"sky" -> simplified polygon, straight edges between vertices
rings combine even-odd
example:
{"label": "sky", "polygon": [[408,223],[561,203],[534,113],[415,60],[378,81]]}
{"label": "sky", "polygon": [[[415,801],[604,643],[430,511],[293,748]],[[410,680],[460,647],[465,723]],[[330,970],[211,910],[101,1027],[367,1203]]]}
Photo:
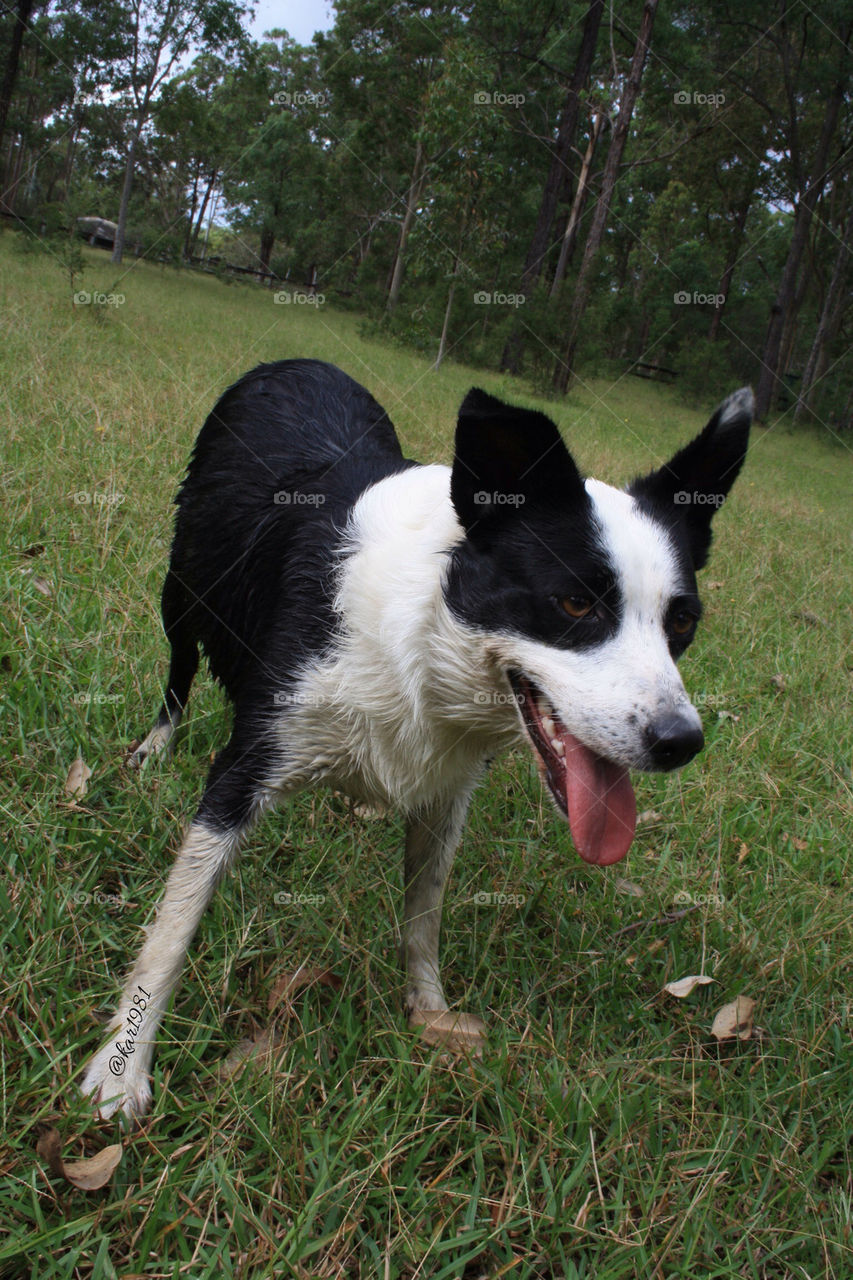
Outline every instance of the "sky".
{"label": "sky", "polygon": [[331,0],[257,0],[255,18],[249,26],[250,33],[259,40],[265,32],[275,28],[284,28],[299,44],[309,44],[316,30],[328,30],[333,26],[334,16]]}

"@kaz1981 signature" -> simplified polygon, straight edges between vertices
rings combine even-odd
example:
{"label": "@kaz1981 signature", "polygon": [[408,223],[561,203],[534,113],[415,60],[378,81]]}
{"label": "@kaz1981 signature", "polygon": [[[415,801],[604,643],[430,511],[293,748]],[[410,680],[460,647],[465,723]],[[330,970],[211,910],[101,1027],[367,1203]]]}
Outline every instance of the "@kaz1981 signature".
{"label": "@kaz1981 signature", "polygon": [[141,986],[137,986],[137,993],[132,998],[132,1006],[128,1011],[126,1020],[127,1036],[124,1041],[115,1041],[115,1047],[118,1052],[109,1059],[109,1068],[113,1075],[118,1076],[122,1075],[125,1069],[127,1058],[135,1052],[135,1041],[143,1022],[143,1014],[150,998],[150,993]]}

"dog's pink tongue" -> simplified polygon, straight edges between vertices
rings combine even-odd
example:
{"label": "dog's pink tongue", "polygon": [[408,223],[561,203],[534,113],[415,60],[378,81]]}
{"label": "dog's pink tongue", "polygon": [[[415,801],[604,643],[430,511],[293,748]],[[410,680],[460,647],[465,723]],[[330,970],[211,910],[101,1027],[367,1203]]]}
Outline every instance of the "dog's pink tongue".
{"label": "dog's pink tongue", "polygon": [[571,734],[566,733],[562,737],[565,753],[567,788],[566,795],[570,828],[575,846],[585,861],[600,865],[609,865],[618,862],[627,854],[634,836],[636,824],[636,802],[628,771],[622,767],[597,755]]}

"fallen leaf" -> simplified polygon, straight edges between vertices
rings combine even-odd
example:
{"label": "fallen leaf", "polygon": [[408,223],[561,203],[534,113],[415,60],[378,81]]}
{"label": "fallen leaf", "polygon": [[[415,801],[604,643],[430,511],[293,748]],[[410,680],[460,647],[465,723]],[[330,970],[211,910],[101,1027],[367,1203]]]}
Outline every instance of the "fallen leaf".
{"label": "fallen leaf", "polygon": [[250,1061],[267,1058],[271,1052],[275,1053],[282,1047],[285,1038],[282,1032],[273,1033],[269,1028],[258,1029],[253,1037],[243,1039],[231,1050],[218,1070],[219,1078],[225,1080],[235,1078]]}
{"label": "fallen leaf", "polygon": [[742,1041],[751,1038],[753,1027],[753,1014],[755,1003],[753,998],[741,995],[734,1001],[722,1007],[716,1014],[711,1029],[713,1035],[719,1040],[730,1039],[737,1035]]}
{"label": "fallen leaf", "polygon": [[663,990],[677,998],[682,999],[690,995],[696,986],[709,984],[714,981],[711,977],[704,975],[691,975],[669,983],[664,986]]}
{"label": "fallen leaf", "polygon": [[777,691],[781,692],[785,691],[786,685],[784,677],[780,674],[774,674],[771,678],[770,682]]}
{"label": "fallen leaf", "polygon": [[38,1155],[46,1162],[52,1173],[65,1179],[82,1190],[98,1190],[106,1185],[120,1162],[123,1154],[121,1143],[108,1146],[89,1158],[66,1162],[62,1159],[60,1135],[56,1129],[50,1128],[39,1138],[36,1149]]}
{"label": "fallen leaf", "polygon": [[749,853],[749,849],[745,842],[741,842],[737,857],[738,864],[741,864],[745,860]]}
{"label": "fallen leaf", "polygon": [[46,579],[34,575],[31,579],[33,587],[46,597],[50,597],[53,593],[53,589],[51,585]]}
{"label": "fallen leaf", "polygon": [[641,811],[637,818],[637,825],[662,821],[663,816],[661,813],[652,809]]}
{"label": "fallen leaf", "polygon": [[428,1045],[441,1046],[452,1050],[472,1052],[476,1057],[482,1056],[486,1035],[486,1023],[476,1015],[447,1010],[442,1012],[413,1010],[409,1017],[409,1026],[420,1032],[423,1039]]}
{"label": "fallen leaf", "polygon": [[327,986],[336,991],[342,990],[343,980],[331,970],[315,966],[302,965],[296,970],[285,974],[273,985],[268,998],[268,1011],[272,1011],[277,1004],[289,1000],[300,989],[314,984]]}
{"label": "fallen leaf", "polygon": [[644,891],[642,887],[631,881],[621,877],[616,878],[614,887],[616,892],[622,894],[636,897],[640,897],[644,896]]}
{"label": "fallen leaf", "polygon": [[83,761],[82,756],[78,754],[69,769],[65,780],[64,787],[66,795],[73,798],[82,798],[88,790],[88,779],[92,776],[92,771]]}
{"label": "fallen leaf", "polygon": [[33,544],[24,549],[22,553],[25,557],[34,558],[44,553],[46,548],[44,544],[36,543],[38,544]]}

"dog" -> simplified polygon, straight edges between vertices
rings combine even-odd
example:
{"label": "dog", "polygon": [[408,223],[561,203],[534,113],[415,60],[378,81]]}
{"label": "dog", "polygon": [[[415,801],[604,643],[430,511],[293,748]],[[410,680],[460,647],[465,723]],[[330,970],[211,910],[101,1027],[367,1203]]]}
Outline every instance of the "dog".
{"label": "dog", "polygon": [[327,785],[369,805],[400,808],[406,817],[404,919],[401,936],[407,1007],[413,1021],[448,1010],[439,970],[439,927],[445,885],[473,791],[492,757],[525,741],[583,860],[606,867],[627,855],[637,818],[629,771],[670,771],[688,763],[704,745],[700,720],[675,665],[693,639],[701,613],[695,574],[708,560],[712,521],[744,462],[754,404],[746,387],[723,401],[700,434],[663,465],[620,490],[581,475],[553,422],[541,412],[511,406],[477,388],[468,393],[459,410],[453,465],[420,465],[405,458],[390,419],[366,389],[329,363],[297,359],[258,366],[222,394],[197,439],[178,497],[174,541],[162,595],[162,618],[172,653],[164,702],[155,725],[131,758],[134,765],[166,749],[184,714],[201,647],[234,706],[232,736],[215,759],[105,1043],[87,1066],[82,1088],[103,1115],[143,1116],[151,1101],[149,1072],[157,1031],[202,915],[254,819],[269,806],[309,786]]}

